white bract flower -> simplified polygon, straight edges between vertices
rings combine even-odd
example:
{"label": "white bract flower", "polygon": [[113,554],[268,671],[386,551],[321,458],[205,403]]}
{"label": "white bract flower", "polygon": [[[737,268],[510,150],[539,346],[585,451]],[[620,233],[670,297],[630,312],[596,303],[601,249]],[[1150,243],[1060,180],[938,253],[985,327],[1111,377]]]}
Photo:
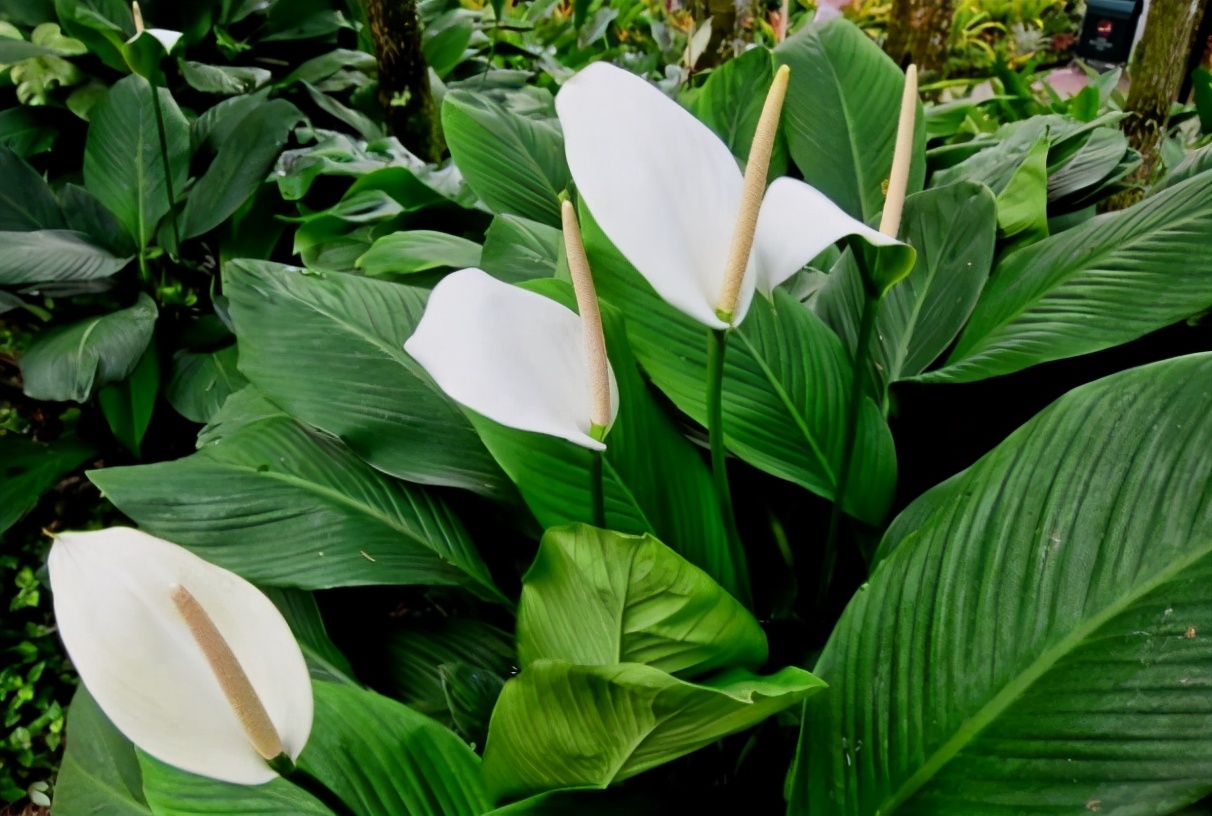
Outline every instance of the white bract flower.
{"label": "white bract flower", "polygon": [[[473,267],[450,274],[435,287],[417,329],[403,348],[424,368],[446,394],[465,407],[508,427],[556,436],[593,450],[604,450],[602,421],[595,416],[594,385],[590,373],[583,321],[574,311],[542,295],[500,281]],[[605,425],[612,423],[618,411],[618,393],[614,376],[607,363],[609,410]]]}
{"label": "white bract flower", "polygon": [[171,53],[182,36],[183,32],[154,28],[144,28],[144,24],[141,11],[138,2],[133,2],[132,7],[132,14],[136,29],[136,34],[127,40],[127,44],[133,44],[141,35],[145,33],[154,38],[161,46],[165,54]]}
{"label": "white bract flower", "polygon": [[116,528],[93,532],[65,533],[56,537],[48,562],[58,629],[80,677],[105,714],[128,739],[149,754],[180,769],[227,782],[252,785],[270,781],[276,774],[266,762],[283,753],[295,760],[310,735],[314,707],[309,672],[298,645],[281,613],[266,596],[244,579],[173,544],[134,529]]}
{"label": "white bract flower", "polygon": [[[668,303],[710,328],[723,329],[743,321],[755,289],[769,296],[772,290],[828,246],[852,234],[878,247],[900,243],[852,218],[811,186],[788,177],[775,180],[762,196],[769,153],[787,80],[786,69],[782,69],[764,114],[766,157],[760,156],[747,185],[729,148],[704,124],[638,76],[601,61],[588,66],[563,85],[556,98],[556,109],[563,129],[568,163],[579,194],[607,237]],[[730,253],[739,249],[736,280],[727,284]],[[763,128],[760,124],[752,153],[757,154]]]}

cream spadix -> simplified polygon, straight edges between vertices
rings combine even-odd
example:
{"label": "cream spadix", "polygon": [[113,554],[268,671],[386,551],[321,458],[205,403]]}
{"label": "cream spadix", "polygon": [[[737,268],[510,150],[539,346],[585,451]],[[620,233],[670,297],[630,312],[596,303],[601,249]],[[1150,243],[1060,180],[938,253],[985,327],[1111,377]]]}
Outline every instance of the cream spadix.
{"label": "cream spadix", "polygon": [[[745,317],[755,289],[767,295],[830,244],[853,234],[878,247],[899,244],[851,217],[808,184],[780,177],[763,192],[749,251],[737,251],[744,270],[736,290],[730,321],[716,314],[725,293],[725,280],[744,195],[743,175],[726,144],[687,111],[638,76],[605,63],[593,63],[566,82],[557,95],[556,108],[564,132],[566,156],[579,194],[605,234],[665,301],[706,326],[719,329],[739,324]],[[751,174],[757,191],[765,187],[765,171]],[[772,113],[778,109],[777,96],[771,100]]]}
{"label": "cream spadix", "polygon": [[606,430],[613,419],[610,386],[610,373],[599,304],[574,205],[566,199],[562,204],[562,224],[567,258],[582,325],[590,382],[592,437],[597,438]]}
{"label": "cream spadix", "polygon": [[55,539],[48,562],[58,629],[80,677],[105,714],[126,737],[149,754],[182,770],[237,784],[259,785],[275,777],[265,754],[284,753],[295,760],[310,736],[314,702],[307,665],[286,621],[267,597],[245,580],[173,544],[134,529],[114,528],[97,532],[65,533]]}
{"label": "cream spadix", "polygon": [[[589,449],[602,450],[606,445],[594,437],[595,403],[583,322],[576,312],[542,295],[498,280],[472,267],[449,274],[434,289],[418,327],[403,348],[427,371],[441,390],[458,403],[505,426],[560,437]],[[613,422],[618,409],[617,384],[607,362],[607,426]]]}

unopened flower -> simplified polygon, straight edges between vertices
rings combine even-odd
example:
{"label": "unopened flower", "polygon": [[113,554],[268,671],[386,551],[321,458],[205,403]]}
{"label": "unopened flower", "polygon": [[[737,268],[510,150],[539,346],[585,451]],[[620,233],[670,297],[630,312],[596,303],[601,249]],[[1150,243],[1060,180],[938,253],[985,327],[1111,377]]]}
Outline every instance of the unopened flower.
{"label": "unopened flower", "polygon": [[137,746],[159,760],[186,771],[232,783],[254,785],[269,781],[277,774],[268,763],[282,756],[297,759],[310,734],[314,711],[310,677],[302,653],[287,624],[273,603],[249,582],[175,545],[132,528],[114,528],[95,532],[65,533],[55,538],[48,563],[59,632],[84,685],[113,724]]}

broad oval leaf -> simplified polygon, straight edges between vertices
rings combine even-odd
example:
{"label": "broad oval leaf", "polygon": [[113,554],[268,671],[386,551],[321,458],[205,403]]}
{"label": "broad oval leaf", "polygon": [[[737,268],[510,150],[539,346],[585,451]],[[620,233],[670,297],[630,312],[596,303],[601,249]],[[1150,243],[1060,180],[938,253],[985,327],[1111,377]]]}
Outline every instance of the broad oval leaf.
{"label": "broad oval leaf", "polygon": [[1125,343],[1211,307],[1212,300],[1212,172],[1205,172],[1119,212],[1099,216],[1081,225],[1002,258],[980,298],[957,345],[943,368],[919,377],[924,381],[967,382],[1010,373],[1044,362],[1081,355]]}
{"label": "broad oval leaf", "polygon": [[171,177],[166,176],[151,84],[138,75],[131,75],[114,84],[103,99],[91,109],[83,169],[86,189],[114,214],[141,247],[145,247],[155,233],[157,225],[173,206],[169,193],[180,195],[188,178],[190,149],[189,125],[168,90],[157,89],[163,120],[165,141]]}
{"label": "broad oval leaf", "polygon": [[530,119],[511,111],[484,96],[465,91],[452,91],[445,96],[442,107],[443,132],[455,162],[468,184],[493,212],[513,214],[553,226],[560,225],[560,207],[558,196],[572,181],[564,155],[562,135],[557,123]]}
{"label": "broad oval leaf", "polygon": [[493,798],[522,796],[565,787],[605,787],[670,761],[758,723],[824,688],[824,683],[803,670],[790,667],[764,678],[742,670],[728,671],[696,685],[645,665],[580,666],[561,661],[544,660],[533,663],[505,685],[492,716],[484,757],[484,775]]}
{"label": "broad oval leaf", "polygon": [[506,214],[496,216],[486,231],[479,267],[491,275],[507,282],[516,283],[528,280],[555,276],[563,249],[562,233],[558,229],[520,217]]}
{"label": "broad oval leaf", "polygon": [[539,659],[557,659],[581,665],[642,664],[689,678],[723,667],[759,668],[768,657],[765,633],[745,607],[713,581],[707,574],[651,536],[628,536],[582,524],[549,529],[541,540],[537,556],[524,577],[517,624],[518,657],[524,670]]}
{"label": "broad oval leaf", "polygon": [[883,562],[850,602],[815,670],[835,690],[807,705],[790,812],[797,814],[1008,814],[1048,812],[1168,813],[1212,791],[1212,695],[1208,694],[1212,594],[1212,354],[1178,358],[1124,372],[1071,391],[963,473],[923,495],[893,523],[882,545]]}
{"label": "broad oval leaf", "polygon": [[263,785],[249,786],[220,781],[179,770],[136,749],[147,801],[153,816],[212,816],[241,813],[263,816],[333,816],[332,811],[309,793],[278,776]]}
{"label": "broad oval leaf", "polygon": [[[822,320],[780,288],[775,290],[773,302],[756,297],[744,322],[730,333],[725,358],[723,406],[725,440],[729,450],[754,466],[827,498],[833,498],[841,465],[845,419],[853,373],[849,356],[841,341]],[[600,295],[625,315],[628,338],[635,355],[655,384],[683,411],[700,424],[706,421],[707,329],[664,302],[609,241],[584,207],[580,210],[584,238]],[[891,433],[874,401],[863,399],[851,480],[845,501],[846,512],[870,523],[879,523],[890,504],[896,480],[895,451]]]}
{"label": "broad oval leaf", "polygon": [[367,466],[336,441],[308,431],[293,420],[270,409],[207,433],[202,449],[186,458],[160,464],[89,471],[89,477],[111,501],[145,530],[193,550],[210,561],[261,584],[309,589],[372,584],[423,584],[463,586],[485,599],[504,601],[460,522],[440,500],[420,488],[393,481]]}
{"label": "broad oval leaf", "polygon": [[478,266],[481,258],[481,246],[472,241],[455,235],[429,230],[397,231],[377,239],[368,252],[358,259],[357,265],[366,275],[374,277],[390,277],[445,267],[459,269]]}
{"label": "broad oval leaf", "polygon": [[357,454],[380,470],[410,481],[463,487],[491,495],[507,489],[507,480],[458,406],[433,387],[421,368],[402,349],[423,313],[427,291],[349,275],[316,273],[265,262],[233,261],[224,265],[224,289],[230,300],[230,313],[240,340],[240,369],[265,395],[302,421],[339,437]]}
{"label": "broad oval leaf", "polygon": [[146,294],[140,294],[138,301],[131,307],[46,331],[36,338],[20,361],[25,393],[36,400],[86,402],[94,388],[124,379],[133,371],[151,340],[157,316],[156,303]]}
{"label": "broad oval leaf", "polygon": [[194,422],[203,423],[210,422],[222,407],[230,395],[242,389],[249,381],[238,371],[238,349],[234,345],[212,352],[193,352],[182,349],[174,355],[171,378],[165,390],[165,396],[169,402],[181,415]]}
{"label": "broad oval leaf", "polygon": [[84,686],[80,685],[73,695],[67,716],[67,741],[55,787],[53,813],[57,816],[76,816],[80,814],[94,814],[98,816],[149,816],[153,813],[145,798],[139,758],[134,747],[108,719]]}
{"label": "broad oval leaf", "polygon": [[[807,181],[853,217],[866,222],[884,209],[884,183],[890,175],[904,76],[893,61],[856,25],[838,18],[821,25],[808,25],[775,49],[776,60],[791,67],[792,74],[783,112],[784,130],[792,157]],[[922,189],[925,175],[925,122],[919,111],[914,141],[913,162],[907,190],[911,193]]]}
{"label": "broad oval leaf", "polygon": [[0,245],[4,250],[0,258],[0,284],[7,285],[95,280],[108,277],[119,271],[130,261],[131,257],[118,257],[80,232],[68,230],[36,230],[27,232],[0,232]]}

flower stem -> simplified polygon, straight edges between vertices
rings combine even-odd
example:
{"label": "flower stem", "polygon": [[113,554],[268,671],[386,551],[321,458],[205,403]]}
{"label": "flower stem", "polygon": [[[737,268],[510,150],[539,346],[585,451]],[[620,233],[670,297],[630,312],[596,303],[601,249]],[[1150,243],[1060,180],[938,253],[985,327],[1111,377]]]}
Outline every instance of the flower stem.
{"label": "flower stem", "polygon": [[838,540],[846,495],[848,490],[857,435],[859,414],[862,406],[863,388],[865,382],[866,362],[874,334],[881,298],[865,295],[856,348],[850,395],[845,421],[842,459],[838,477],[826,541],[818,594],[818,604],[823,602],[832,579],[837,556]]}
{"label": "flower stem", "polygon": [[593,524],[600,529],[606,529],[606,524],[604,494],[604,461],[605,451],[592,451],[590,466],[590,475],[593,516]]}
{"label": "flower stem", "polygon": [[734,595],[747,606],[752,606],[752,602],[746,558],[735,519],[726,466],[726,452],[723,421],[723,376],[728,330],[712,329],[708,331],[707,416],[713,483],[717,502],[722,515],[730,553],[731,566],[735,570]]}
{"label": "flower stem", "polygon": [[171,164],[168,152],[167,140],[161,103],[157,87],[153,84],[151,88],[154,113],[156,121],[161,156],[165,177],[166,190],[170,205],[169,216],[175,247],[175,252],[179,254],[181,240],[178,227],[176,213],[172,211],[176,204],[176,200],[173,185]]}

